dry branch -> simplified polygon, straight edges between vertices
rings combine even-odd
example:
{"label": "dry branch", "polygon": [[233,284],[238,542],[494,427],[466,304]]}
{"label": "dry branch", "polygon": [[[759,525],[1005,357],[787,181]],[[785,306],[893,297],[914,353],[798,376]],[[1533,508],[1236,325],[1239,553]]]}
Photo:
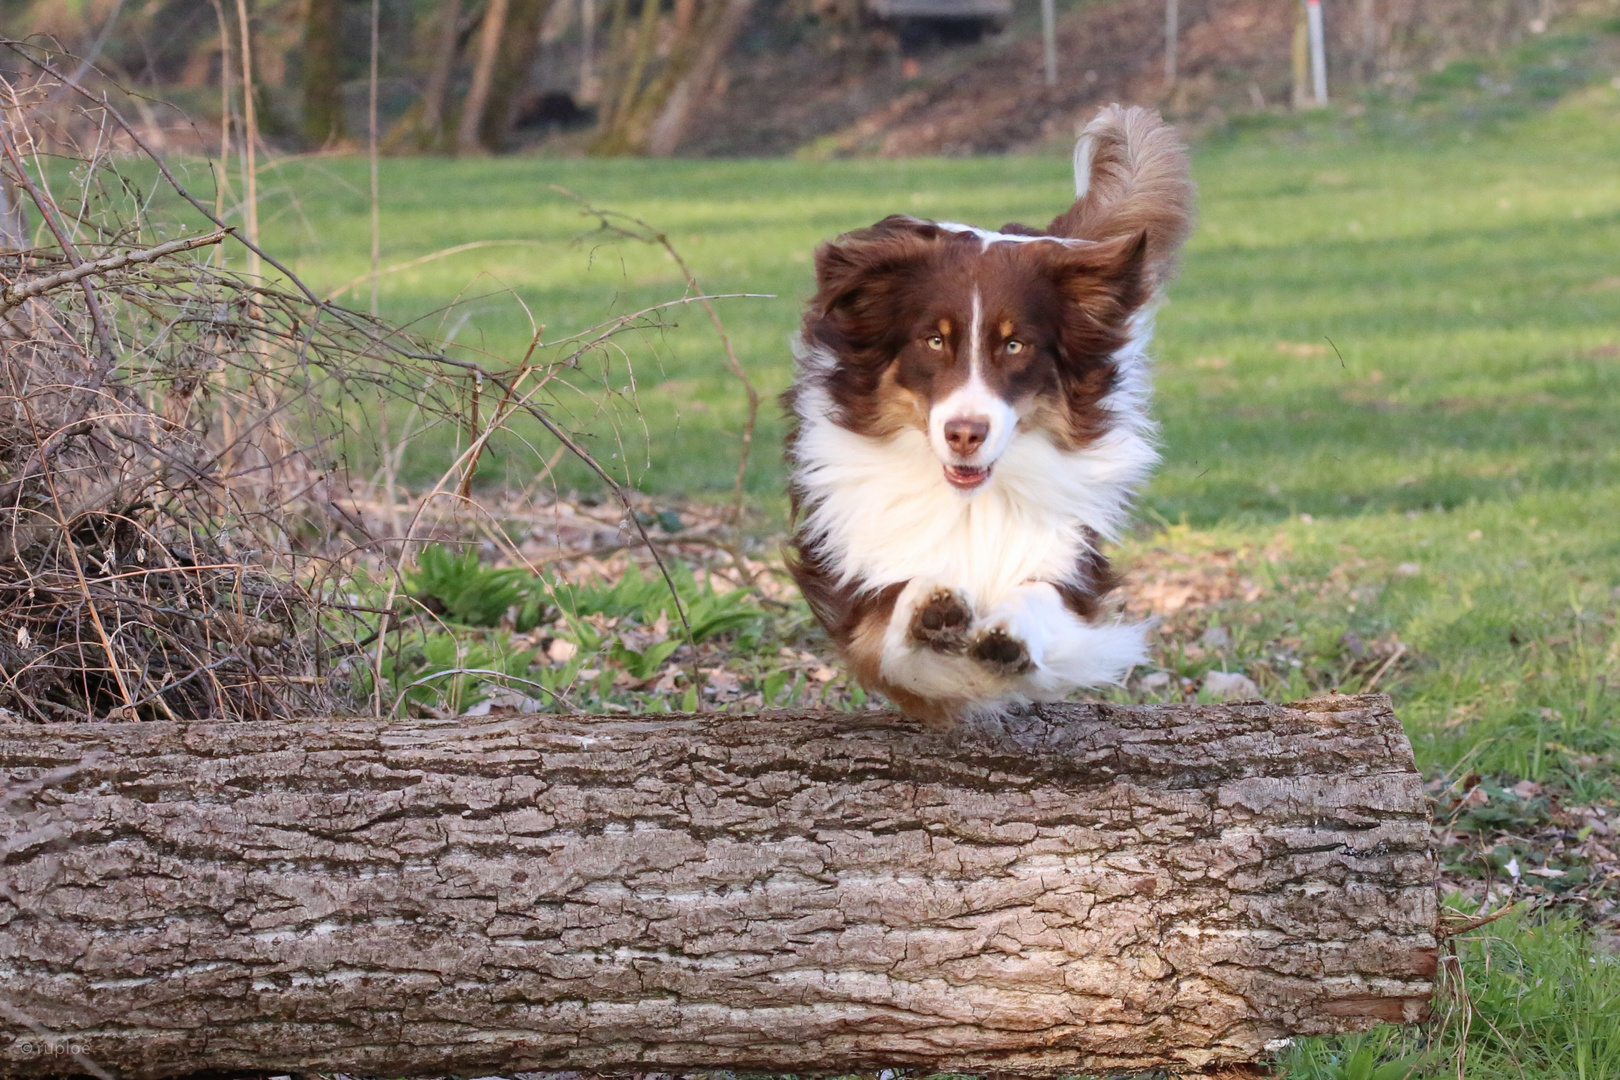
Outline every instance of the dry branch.
{"label": "dry branch", "polygon": [[732,503],[732,524],[740,530],[743,517],[746,473],[756,428],[761,397],[738,358],[724,324],[684,258],[665,232],[634,216],[600,209],[570,190],[559,185],[551,185],[553,190],[577,202],[585,215],[595,217],[602,231],[641,242],[659,245],[677,266],[685,279],[689,295],[697,299],[708,316],[725,353],[727,369],[738,379],[746,394],[748,405],[742,432]]}
{"label": "dry branch", "polygon": [[[1052,706],[985,731],[940,735],[879,714],[606,718],[537,716],[485,722],[0,725],[0,771],[14,786],[77,765],[71,779],[29,791],[0,822],[0,979],[8,1000],[110,1072],[133,1079],[214,1070],[477,1075],[495,1069],[854,1071],[897,1065],[1019,1073],[1205,1068],[1262,1057],[1275,1039],[1424,1017],[1437,958],[1435,873],[1420,777],[1387,696],[1327,698],[1291,705]],[[0,1028],[0,1073],[37,1076],[72,1068],[69,1059],[21,1054],[22,1030]]]}
{"label": "dry branch", "polygon": [[171,255],[220,243],[230,230],[220,230],[206,235],[179,239],[142,250],[122,252],[93,261],[82,263],[70,269],[6,287],[0,294],[0,317],[27,300],[44,295],[55,289],[71,284],[91,275],[109,273],[133,265],[150,262]]}

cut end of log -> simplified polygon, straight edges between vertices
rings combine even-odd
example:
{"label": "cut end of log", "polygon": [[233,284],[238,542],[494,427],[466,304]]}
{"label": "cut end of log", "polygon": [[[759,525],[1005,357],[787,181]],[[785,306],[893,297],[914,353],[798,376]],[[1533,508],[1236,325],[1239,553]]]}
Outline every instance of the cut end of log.
{"label": "cut end of log", "polygon": [[527,1070],[850,1072],[893,1066],[1022,1074],[1207,1069],[1262,1059],[1277,1040],[1424,1018],[1437,958],[1436,870],[1420,776],[1387,696],[1326,697],[1292,705],[1041,706],[974,732],[939,733],[876,714],[634,717],[533,716],[465,724],[341,720],[298,724],[0,724],[0,773],[12,804],[0,820],[0,1073],[31,1076],[86,1072],[61,1046],[122,1077],[164,1077],[217,1069],[413,1075]]}

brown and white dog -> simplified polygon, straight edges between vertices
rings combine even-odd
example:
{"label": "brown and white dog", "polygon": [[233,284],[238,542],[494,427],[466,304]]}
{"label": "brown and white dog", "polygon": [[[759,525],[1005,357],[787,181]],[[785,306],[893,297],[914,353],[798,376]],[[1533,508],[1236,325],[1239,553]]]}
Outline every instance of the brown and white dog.
{"label": "brown and white dog", "polygon": [[1115,583],[1098,543],[1119,529],[1134,491],[1156,462],[1147,348],[1156,304],[1191,226],[1193,194],[1185,151],[1169,127],[1147,110],[1113,106],[1091,121],[1075,149],[1076,202],[1042,231],[1011,224],[998,231],[895,215],[824,245],[816,252],[817,291],[803,318],[795,383],[784,399],[795,423],[788,446],[795,523],[789,564],[807,600],[863,686],[884,694],[909,716],[941,726],[1017,703],[1061,698],[1076,688],[1117,682],[1144,657],[1144,629],[1107,616],[1102,599]]}

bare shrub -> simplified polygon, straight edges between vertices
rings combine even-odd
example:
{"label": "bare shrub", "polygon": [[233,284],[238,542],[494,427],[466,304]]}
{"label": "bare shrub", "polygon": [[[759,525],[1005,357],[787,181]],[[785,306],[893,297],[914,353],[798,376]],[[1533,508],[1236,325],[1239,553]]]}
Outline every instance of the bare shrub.
{"label": "bare shrub", "polygon": [[[318,298],[294,275],[190,194],[101,93],[70,79],[40,50],[2,42],[25,72],[0,83],[0,551],[0,709],[35,719],[264,719],[311,713],[391,709],[375,680],[405,621],[433,617],[402,588],[405,564],[443,507],[478,510],[470,488],[480,457],[520,414],[538,425],[560,453],[574,453],[618,496],[628,528],[648,542],[627,486],[601,468],[550,408],[560,387],[576,393],[588,422],[609,407],[575,380],[594,356],[606,391],[619,333],[661,328],[661,310],[709,298],[691,295],[613,319],[573,338],[542,345],[541,328],[516,362],[455,350]],[[392,484],[404,436],[387,437],[390,406],[409,411],[414,432],[451,424],[456,452],[437,483],[397,511]],[[213,255],[221,244],[244,244],[274,270],[263,277],[224,268]],[[387,487],[384,531],[347,508]],[[673,594],[667,567],[648,545]]]}
{"label": "bare shrub", "polygon": [[61,86],[42,78],[27,86],[5,85],[0,177],[11,196],[0,311],[0,606],[0,706],[38,718],[266,718],[339,706],[348,689],[333,664],[343,657],[353,621],[327,601],[334,567],[331,527],[313,513],[342,445],[346,404],[382,385],[381,374],[403,349],[380,326],[346,312],[317,312],[296,292],[209,264],[227,229],[165,243],[142,207],[146,196],[102,154],[74,154],[58,139],[48,155],[31,137],[31,112]]}

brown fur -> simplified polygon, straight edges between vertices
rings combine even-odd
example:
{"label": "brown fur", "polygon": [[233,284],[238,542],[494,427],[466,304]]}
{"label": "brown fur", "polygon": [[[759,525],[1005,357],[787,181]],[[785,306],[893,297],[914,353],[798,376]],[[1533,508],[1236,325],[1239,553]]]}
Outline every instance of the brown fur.
{"label": "brown fur", "polygon": [[1118,586],[1120,579],[1099,549],[1100,537],[1092,530],[1086,529],[1087,549],[1080,555],[1074,579],[1055,585],[1066,606],[1083,620],[1092,621],[1102,615],[1106,597]]}
{"label": "brown fur", "polygon": [[[1143,275],[1146,240],[1137,235],[1079,247],[1051,244],[997,245],[985,252],[976,238],[909,218],[893,217],[824,245],[817,252],[818,292],[807,307],[803,337],[833,351],[841,362],[823,377],[843,427],[880,439],[908,425],[924,428],[929,407],[967,378],[970,293],[977,287],[983,302],[984,349],[995,361],[984,374],[995,390],[1070,448],[1083,446],[1105,430],[1106,416],[1096,403],[1112,389],[1114,374],[1109,356],[1127,340],[1126,322],[1151,296]],[[1018,357],[1005,355],[1005,344],[1015,339],[1027,347]],[[926,341],[937,333],[945,339],[942,350],[931,350]]]}
{"label": "brown fur", "polygon": [[880,664],[886,632],[903,582],[875,592],[861,590],[857,584],[838,585],[834,571],[822,560],[795,543],[788,551],[787,564],[815,616],[822,625],[862,687],[882,694],[906,714],[931,726],[949,726],[955,716],[935,703],[893,685],[881,676]]}

